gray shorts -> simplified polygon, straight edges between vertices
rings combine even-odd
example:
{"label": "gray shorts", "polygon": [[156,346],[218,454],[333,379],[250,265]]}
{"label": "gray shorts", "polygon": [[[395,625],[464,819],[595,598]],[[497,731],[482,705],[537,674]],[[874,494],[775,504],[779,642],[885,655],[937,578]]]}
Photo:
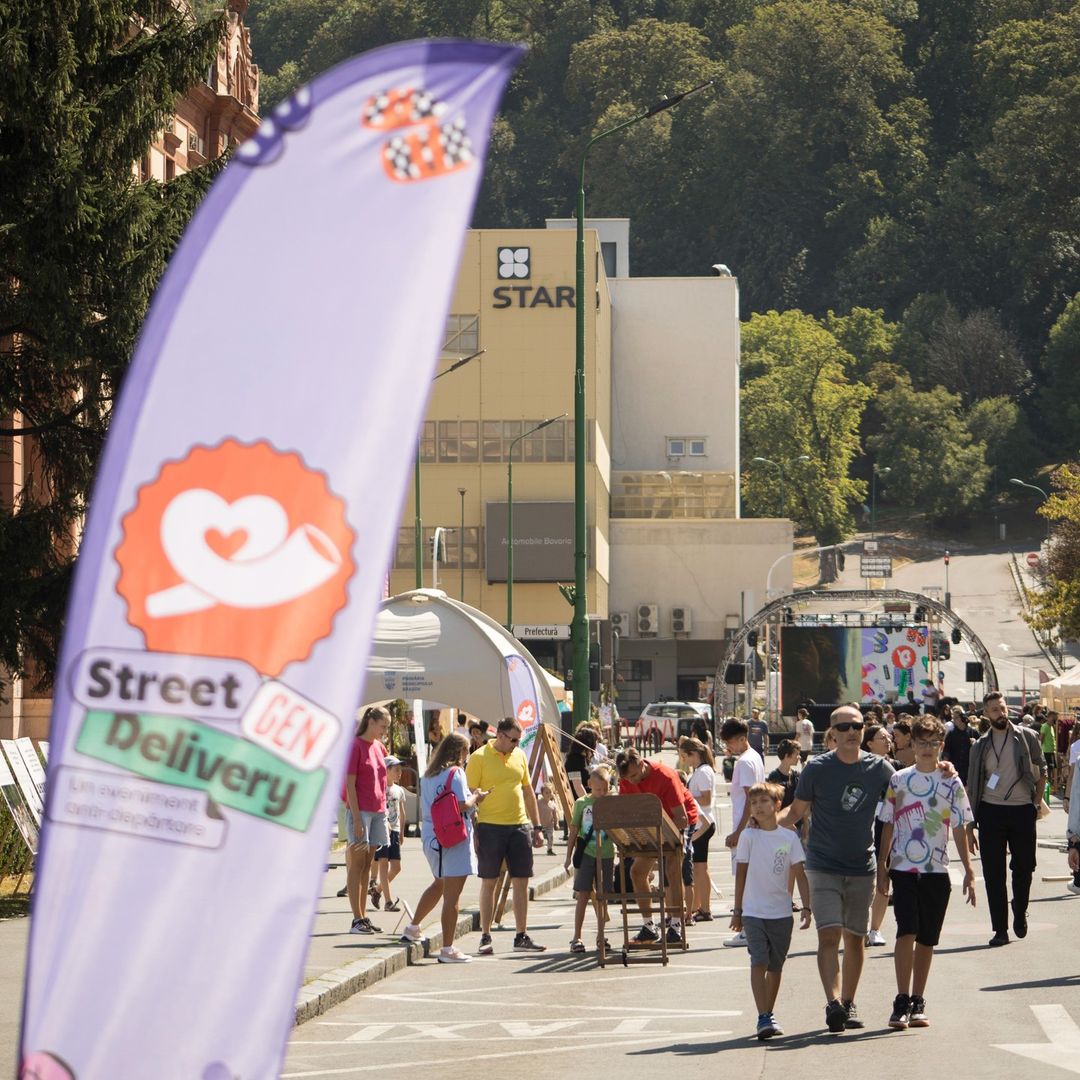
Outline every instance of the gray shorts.
{"label": "gray shorts", "polygon": [[807,869],[806,873],[810,887],[812,911],[817,929],[841,928],[856,936],[865,937],[869,927],[869,914],[876,882],[875,875],[839,875]]}
{"label": "gray shorts", "polygon": [[351,845],[360,843],[376,847],[383,847],[389,845],[390,839],[385,812],[374,812],[360,811],[361,831],[357,832],[351,810],[346,807],[345,814],[345,822],[347,842]]}
{"label": "gray shorts", "polygon": [[[582,857],[581,866],[574,870],[573,890],[580,893],[594,891],[596,882],[596,857],[585,853]],[[613,858],[603,858],[601,862],[601,875],[604,894],[614,893]]]}
{"label": "gray shorts", "polygon": [[766,967],[769,971],[778,972],[782,970],[790,945],[794,922],[793,916],[771,919],[744,916],[742,920],[743,929],[746,939],[751,965],[757,967]]}

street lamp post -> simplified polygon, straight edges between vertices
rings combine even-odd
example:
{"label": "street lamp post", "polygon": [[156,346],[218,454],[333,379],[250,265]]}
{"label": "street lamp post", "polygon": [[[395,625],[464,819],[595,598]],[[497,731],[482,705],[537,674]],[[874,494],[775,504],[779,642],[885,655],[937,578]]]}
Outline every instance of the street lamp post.
{"label": "street lamp post", "polygon": [[884,476],[892,472],[891,467],[884,467],[879,469],[875,462],[872,468],[871,515],[871,531],[872,539],[876,537],[876,497],[877,479],[878,475]]}
{"label": "street lamp post", "polygon": [[459,599],[464,603],[464,578],[465,574],[464,561],[464,533],[465,529],[464,524],[465,517],[464,502],[467,491],[464,487],[459,487],[458,491],[460,499],[460,528],[458,536],[459,544],[458,554],[459,556]]}
{"label": "street lamp post", "polygon": [[515,446],[525,438],[565,417],[565,413],[559,416],[544,420],[512,440],[509,445],[507,468],[508,474],[507,489],[507,608],[506,629],[512,633],[513,619],[513,546],[514,540],[513,517],[513,499],[512,476],[513,454]]}
{"label": "street lamp post", "polygon": [[574,406],[575,486],[575,582],[573,592],[574,613],[571,625],[573,664],[573,712],[575,725],[589,719],[589,644],[587,610],[586,546],[587,542],[586,511],[586,468],[585,319],[585,261],[584,238],[585,204],[585,165],[588,152],[597,142],[619,131],[677,105],[686,98],[711,86],[713,81],[709,81],[671,98],[665,96],[647,110],[591,138],[582,152],[579,167],[579,185],[576,204],[576,282],[575,305],[576,327]]}
{"label": "street lamp post", "polygon": [[[1043,489],[1035,485],[1023,481],[1014,477],[1009,480],[1010,483],[1016,486],[1029,489],[1038,493],[1042,496],[1044,501],[1048,501],[1049,497],[1048,493]],[[1051,538],[1051,523],[1049,518],[1047,518],[1046,536],[1048,542]]]}
{"label": "street lamp post", "polygon": [[[421,461],[421,439],[418,435],[414,471],[414,551],[415,573],[415,589],[422,589],[422,525],[420,505],[421,489],[420,467]],[[444,371],[434,376],[432,382],[457,370],[485,353],[487,349],[482,349],[455,362]]]}

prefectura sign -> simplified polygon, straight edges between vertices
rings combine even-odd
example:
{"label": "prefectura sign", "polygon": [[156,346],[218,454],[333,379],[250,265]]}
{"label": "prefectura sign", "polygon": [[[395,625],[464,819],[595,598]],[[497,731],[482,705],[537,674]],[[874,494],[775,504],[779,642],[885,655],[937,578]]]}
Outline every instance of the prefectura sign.
{"label": "prefectura sign", "polygon": [[[21,1076],[38,1080],[259,1080],[277,1075],[283,1058],[384,580],[414,446],[438,352],[494,113],[521,49],[491,43],[411,42],[369,53],[332,70],[275,109],[215,183],[174,254],[151,308],[111,426],[78,561],[55,695],[45,821],[35,887],[21,1042]],[[535,691],[522,684],[521,722],[533,720]]]}

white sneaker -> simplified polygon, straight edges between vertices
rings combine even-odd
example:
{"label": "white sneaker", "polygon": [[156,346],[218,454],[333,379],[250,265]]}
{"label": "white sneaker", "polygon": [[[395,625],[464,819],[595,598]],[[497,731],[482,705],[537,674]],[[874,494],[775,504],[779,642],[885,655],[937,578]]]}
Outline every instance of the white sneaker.
{"label": "white sneaker", "polygon": [[421,943],[425,940],[421,928],[413,924],[407,924],[402,932],[399,940],[403,943],[414,944]]}
{"label": "white sneaker", "polygon": [[467,963],[472,961],[472,957],[451,946],[451,947],[442,947],[437,955],[437,961],[440,963],[452,964],[457,963]]}
{"label": "white sneaker", "polygon": [[747,940],[744,932],[740,931],[732,937],[723,941],[723,947],[730,948],[743,948],[747,947]]}
{"label": "white sneaker", "polygon": [[871,929],[868,934],[866,940],[866,946],[885,946],[887,943],[880,931]]}
{"label": "white sneaker", "polygon": [[1074,882],[1070,881],[1067,886],[1067,891],[1075,895],[1080,895],[1080,885],[1078,885]]}

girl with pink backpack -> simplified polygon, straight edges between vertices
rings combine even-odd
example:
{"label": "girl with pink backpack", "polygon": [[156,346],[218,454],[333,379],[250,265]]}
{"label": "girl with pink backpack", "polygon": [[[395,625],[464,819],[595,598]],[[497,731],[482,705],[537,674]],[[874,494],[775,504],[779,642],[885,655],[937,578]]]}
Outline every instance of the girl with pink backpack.
{"label": "girl with pink backpack", "polygon": [[436,746],[420,786],[421,812],[421,843],[435,879],[419,899],[413,920],[405,927],[401,940],[406,943],[423,942],[421,924],[442,899],[441,924],[444,945],[436,956],[439,963],[465,963],[472,957],[453,946],[459,911],[460,896],[467,877],[477,872],[471,812],[486,796],[485,790],[470,791],[466,783],[464,765],[469,752],[469,740],[462,734],[452,732],[444,737]]}

